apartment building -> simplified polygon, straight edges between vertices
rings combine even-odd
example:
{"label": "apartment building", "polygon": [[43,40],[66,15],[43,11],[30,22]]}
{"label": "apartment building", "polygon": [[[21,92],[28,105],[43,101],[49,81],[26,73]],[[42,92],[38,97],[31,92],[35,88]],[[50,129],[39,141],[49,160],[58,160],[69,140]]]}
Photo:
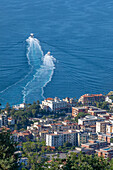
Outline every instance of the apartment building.
{"label": "apartment building", "polygon": [[46,137],[46,145],[48,146],[57,147],[61,146],[66,142],[70,143],[75,146],[77,146],[77,132],[75,131],[70,130],[66,132],[55,132],[52,134],[47,134]]}
{"label": "apartment building", "polygon": [[84,132],[80,132],[79,130],[78,135],[78,146],[81,146],[81,144],[87,143],[89,138],[88,133],[83,131]]}
{"label": "apartment building", "polygon": [[95,150],[96,149],[98,149],[98,144],[96,143],[84,143],[86,144],[81,144],[82,149],[83,147],[86,148],[91,148]]}
{"label": "apartment building", "polygon": [[99,132],[106,134],[106,126],[109,125],[109,121],[104,121],[98,122],[97,120],[96,125],[96,133],[100,133]]}
{"label": "apartment building", "polygon": [[72,107],[76,105],[76,101],[72,98],[67,97],[62,100],[65,101],[67,104],[68,108]]}
{"label": "apartment building", "polygon": [[98,136],[98,140],[106,141],[109,145],[112,137],[113,139],[113,133],[109,134],[105,134],[99,133]]}
{"label": "apartment building", "polygon": [[50,133],[49,132],[48,130],[44,131],[39,132],[40,139],[46,141],[46,134]]}
{"label": "apartment building", "polygon": [[113,157],[113,149],[109,147],[107,147],[97,150],[96,151],[97,155],[100,156],[104,157],[105,159],[109,158],[107,159],[112,159]]}
{"label": "apartment building", "polygon": [[106,110],[99,109],[97,110],[88,110],[88,112],[90,115],[97,116],[99,114],[106,114]]}
{"label": "apartment building", "polygon": [[82,149],[83,147],[86,148],[91,148],[95,150],[98,149],[102,148],[107,147],[107,142],[106,141],[94,140],[89,140],[89,143],[81,144]]}
{"label": "apartment building", "polygon": [[81,96],[79,100],[79,102],[80,102],[84,105],[91,105],[96,102],[101,102],[105,101],[105,96],[104,96],[101,94],[84,94],[86,95]]}
{"label": "apartment building", "polygon": [[15,110],[24,109],[25,109],[26,105],[25,103],[21,103],[23,104],[14,105],[13,107]]}
{"label": "apartment building", "polygon": [[78,125],[96,125],[96,122],[99,121],[103,121],[106,119],[104,118],[99,117],[95,116],[89,115],[87,116],[83,117],[85,118],[78,119]]}
{"label": "apartment building", "polygon": [[3,114],[0,114],[0,127],[5,126],[9,125],[8,124],[8,119],[7,115]]}
{"label": "apartment building", "polygon": [[88,111],[88,107],[82,106],[84,107],[72,107],[72,116],[75,117],[81,112],[87,113]]}
{"label": "apartment building", "polygon": [[89,135],[89,138],[92,140],[97,140],[98,138],[98,137],[97,133],[92,133],[92,131]]}
{"label": "apartment building", "polygon": [[106,133],[113,133],[113,124],[110,124],[110,123],[106,125]]}
{"label": "apartment building", "polygon": [[69,107],[67,107],[67,102],[59,99],[60,98],[55,97],[54,99],[52,98],[48,98],[41,102],[43,103],[40,105],[43,110],[44,108],[44,110],[52,112],[53,110],[53,112],[57,112],[61,110],[63,110]]}

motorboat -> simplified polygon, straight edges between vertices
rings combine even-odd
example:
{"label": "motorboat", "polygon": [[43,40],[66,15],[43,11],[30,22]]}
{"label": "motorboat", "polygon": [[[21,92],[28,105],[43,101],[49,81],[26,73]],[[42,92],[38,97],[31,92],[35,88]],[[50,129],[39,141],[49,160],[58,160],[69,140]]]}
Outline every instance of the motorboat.
{"label": "motorboat", "polygon": [[32,39],[34,36],[34,34],[32,33],[30,35]]}
{"label": "motorboat", "polygon": [[48,50],[47,55],[50,55],[50,51],[49,52]]}

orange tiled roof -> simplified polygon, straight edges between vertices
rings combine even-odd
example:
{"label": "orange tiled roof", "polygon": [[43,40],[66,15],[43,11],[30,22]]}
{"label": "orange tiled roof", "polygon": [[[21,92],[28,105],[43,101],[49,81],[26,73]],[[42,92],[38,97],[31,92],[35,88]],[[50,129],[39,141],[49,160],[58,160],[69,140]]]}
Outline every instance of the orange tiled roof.
{"label": "orange tiled roof", "polygon": [[29,133],[25,132],[26,133],[22,133],[24,134],[22,135],[29,136]]}
{"label": "orange tiled roof", "polygon": [[64,122],[71,122],[69,120],[65,120]]}
{"label": "orange tiled roof", "polygon": [[41,133],[48,133],[50,131],[47,130],[45,131],[41,131]]}
{"label": "orange tiled roof", "polygon": [[101,94],[93,94],[89,95],[85,94],[82,96],[80,97],[89,97],[100,96],[104,96]]}
{"label": "orange tiled roof", "polygon": [[10,130],[10,128],[8,128],[4,126],[5,127],[1,127],[0,130]]}
{"label": "orange tiled roof", "polygon": [[15,130],[11,133],[13,134],[18,133],[18,132],[19,131]]}
{"label": "orange tiled roof", "polygon": [[36,125],[37,127],[41,127],[41,125]]}
{"label": "orange tiled roof", "polygon": [[96,127],[96,125],[92,125],[89,127]]}
{"label": "orange tiled roof", "polygon": [[53,162],[51,161],[53,160],[50,160],[46,162],[50,163]]}
{"label": "orange tiled roof", "polygon": [[13,120],[13,119],[9,117],[8,120]]}
{"label": "orange tiled roof", "polygon": [[55,123],[55,125],[63,125],[60,123]]}
{"label": "orange tiled roof", "polygon": [[47,100],[53,100],[53,98],[46,98],[48,99],[44,99]]}
{"label": "orange tiled roof", "polygon": [[50,147],[51,149],[55,149],[55,147]]}

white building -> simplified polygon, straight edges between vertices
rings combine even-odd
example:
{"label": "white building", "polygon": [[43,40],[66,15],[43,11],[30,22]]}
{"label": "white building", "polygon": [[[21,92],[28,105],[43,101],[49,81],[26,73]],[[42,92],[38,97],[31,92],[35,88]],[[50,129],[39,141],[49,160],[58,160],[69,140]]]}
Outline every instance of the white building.
{"label": "white building", "polygon": [[107,125],[106,126],[106,133],[113,133],[113,124],[109,124]]}
{"label": "white building", "polygon": [[48,98],[41,102],[43,103],[40,105],[42,109],[46,110],[47,111],[54,111],[55,112],[66,109],[67,107],[67,102],[59,99],[60,98],[55,97],[54,99],[52,98]]}
{"label": "white building", "polygon": [[16,105],[15,105],[12,107],[16,110],[23,109],[26,107],[26,104],[24,103]]}
{"label": "white building", "polygon": [[86,116],[84,118],[78,119],[78,125],[96,125],[96,122],[99,121],[104,121],[105,119],[106,118],[94,116],[90,115]]}
{"label": "white building", "polygon": [[52,134],[46,134],[46,145],[48,146],[52,146],[57,147],[61,146],[66,142],[70,143],[75,146],[77,145],[77,132],[75,131],[70,130],[66,132],[60,132],[62,133],[55,132]]}
{"label": "white building", "polygon": [[109,97],[108,95],[105,99],[106,102],[111,103],[113,102],[113,100],[109,98]]}
{"label": "white building", "polygon": [[8,120],[7,115],[3,114],[0,114],[0,127],[3,126],[7,126],[8,124]]}
{"label": "white building", "polygon": [[58,134],[57,132],[54,132],[54,134],[46,134],[46,144],[47,146],[51,146],[58,147],[63,145],[63,134],[62,133]]}
{"label": "white building", "polygon": [[96,133],[101,133],[99,132],[106,134],[106,127],[108,123],[109,125],[109,121],[103,121],[99,122],[96,122]]}

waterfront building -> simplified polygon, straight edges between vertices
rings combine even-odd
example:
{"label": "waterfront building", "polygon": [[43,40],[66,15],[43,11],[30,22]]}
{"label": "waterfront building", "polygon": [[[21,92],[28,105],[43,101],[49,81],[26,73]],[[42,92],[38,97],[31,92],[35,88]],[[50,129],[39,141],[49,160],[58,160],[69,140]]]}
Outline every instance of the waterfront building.
{"label": "waterfront building", "polygon": [[84,105],[91,105],[95,103],[96,102],[101,102],[105,101],[105,96],[104,96],[101,94],[86,94],[82,96],[81,96],[79,100],[79,102],[80,102]]}
{"label": "waterfront building", "polygon": [[55,97],[54,99],[52,98],[48,98],[41,102],[43,103],[40,105],[43,110],[44,108],[44,110],[52,112],[53,110],[53,112],[57,112],[68,108],[67,103],[68,102],[58,99],[60,98]]}
{"label": "waterfront building", "polygon": [[25,109],[26,105],[25,103],[21,103],[23,104],[18,104],[13,106],[14,109],[17,110],[21,109]]}
{"label": "waterfront building", "polygon": [[75,106],[76,105],[76,101],[72,98],[67,97],[62,100],[66,102],[67,102],[67,107],[70,108]]}
{"label": "waterfront building", "polygon": [[105,101],[109,103],[113,103],[113,100],[109,98],[111,97],[107,96],[106,95]]}

